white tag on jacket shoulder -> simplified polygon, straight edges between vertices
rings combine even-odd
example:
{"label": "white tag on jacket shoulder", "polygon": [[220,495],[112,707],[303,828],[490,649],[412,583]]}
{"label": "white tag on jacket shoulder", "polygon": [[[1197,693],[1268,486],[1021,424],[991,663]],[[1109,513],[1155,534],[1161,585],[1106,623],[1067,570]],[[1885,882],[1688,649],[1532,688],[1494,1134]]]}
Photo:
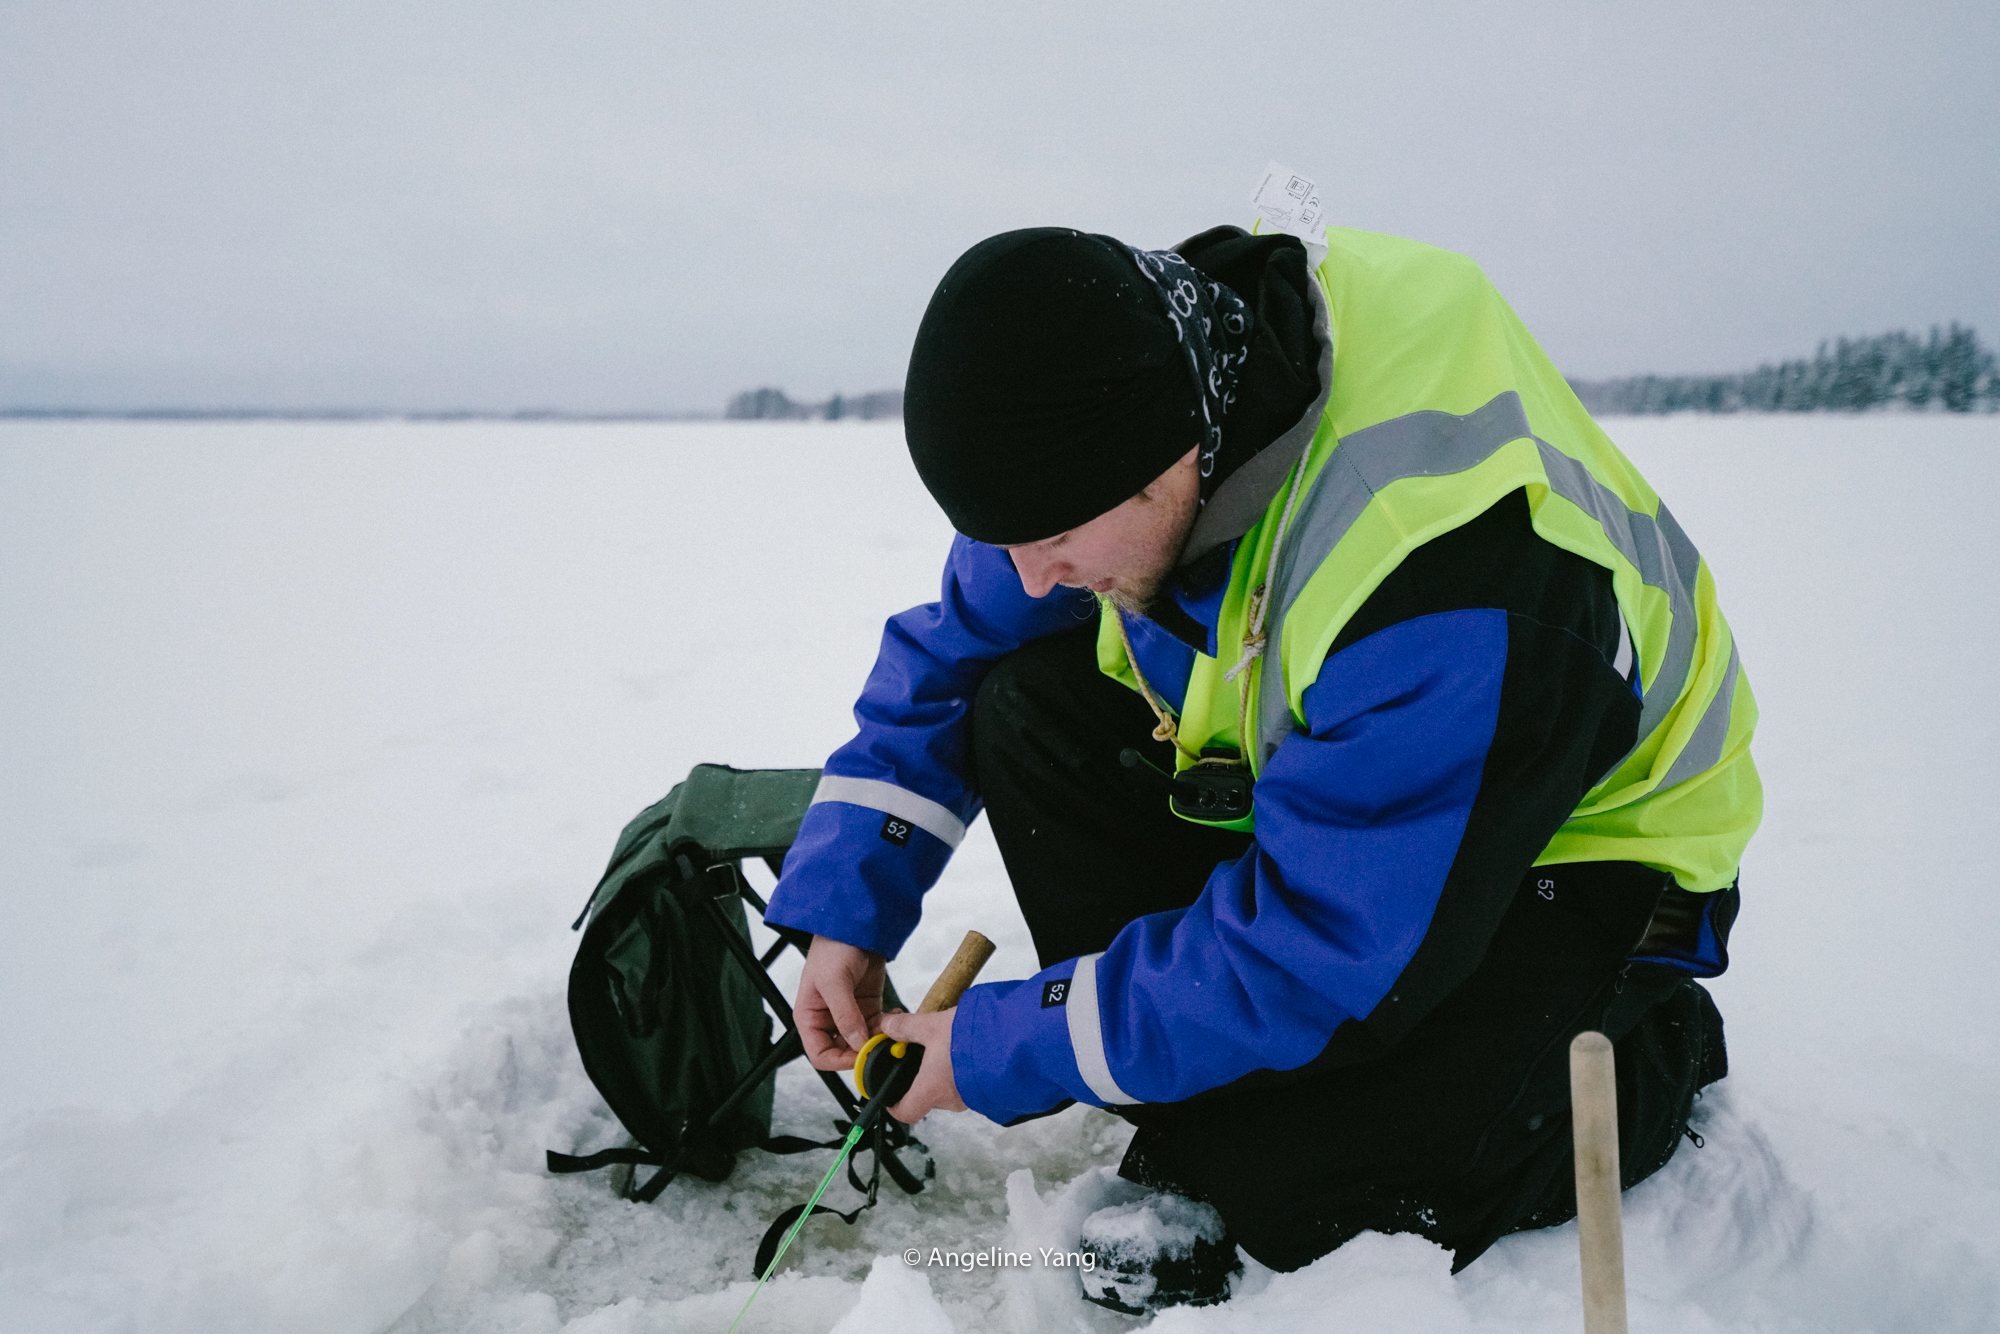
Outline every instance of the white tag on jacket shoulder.
{"label": "white tag on jacket shoulder", "polygon": [[1316,183],[1275,162],[1269,162],[1250,202],[1261,219],[1276,231],[1296,236],[1318,251],[1311,258],[1315,266],[1325,253],[1324,215],[1319,189]]}

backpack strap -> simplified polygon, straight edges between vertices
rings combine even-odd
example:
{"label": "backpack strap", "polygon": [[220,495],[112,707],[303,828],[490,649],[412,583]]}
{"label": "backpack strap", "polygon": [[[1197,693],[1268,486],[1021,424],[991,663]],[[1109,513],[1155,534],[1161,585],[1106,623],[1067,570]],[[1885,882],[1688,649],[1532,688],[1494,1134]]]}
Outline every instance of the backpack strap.
{"label": "backpack strap", "polygon": [[[752,1277],[763,1277],[786,1233],[803,1216],[830,1214],[852,1226],[863,1212],[877,1204],[881,1177],[885,1167],[898,1186],[911,1195],[924,1189],[924,1182],[935,1178],[935,1163],[927,1158],[925,1177],[921,1181],[897,1159],[887,1127],[878,1120],[859,1150],[871,1154],[872,1164],[867,1181],[862,1181],[852,1155],[846,1164],[849,1184],[865,1196],[864,1202],[851,1211],[844,1212],[824,1205],[798,1205],[786,1210],[773,1221],[761,1241],[753,1264]],[[797,1141],[804,1148],[840,1148],[845,1138],[819,1144]],[[923,1150],[924,1146],[905,1132],[899,1137],[903,1145]],[[847,1123],[835,1123],[845,1132]],[[800,1149],[775,1151],[797,1153]]]}
{"label": "backpack strap", "polygon": [[[547,1170],[553,1174],[573,1174],[596,1170],[615,1165],[665,1166],[667,1161],[663,1155],[637,1146],[608,1148],[586,1155],[572,1155],[546,1150]],[[771,1137],[749,1146],[776,1155],[791,1155],[821,1149],[838,1149],[844,1141],[839,1138],[823,1141],[814,1141],[799,1136],[781,1135]]]}
{"label": "backpack strap", "polygon": [[839,1149],[845,1140],[839,1137],[825,1141],[814,1141],[797,1136],[781,1135],[763,1140],[754,1147],[778,1155],[788,1155],[820,1149]]}
{"label": "backpack strap", "polygon": [[[752,1277],[761,1277],[769,1266],[784,1235],[807,1209],[808,1205],[800,1204],[787,1209],[776,1218],[760,1242],[753,1265]],[[877,1202],[871,1197],[863,1204],[848,1212],[842,1212],[824,1204],[811,1206],[810,1215],[831,1214],[851,1225],[857,1221],[861,1214]]]}
{"label": "backpack strap", "polygon": [[576,1156],[550,1151],[546,1152],[547,1170],[553,1174],[570,1174],[596,1170],[609,1166],[622,1164],[662,1166],[666,1161],[660,1154],[638,1147],[604,1149],[588,1155]]}
{"label": "backpack strap", "polygon": [[[909,1193],[920,1191],[923,1185],[898,1162],[888,1143],[888,1135],[883,1125],[879,1120],[870,1131],[862,1147],[871,1154],[872,1166],[867,1181],[861,1180],[853,1155],[846,1163],[849,1184],[865,1196],[864,1202],[852,1210],[843,1212],[829,1206],[807,1203],[794,1206],[781,1213],[768,1228],[760,1243],[753,1264],[752,1277],[764,1276],[785,1236],[801,1216],[833,1215],[849,1225],[854,1224],[862,1213],[877,1205],[882,1169],[888,1164],[892,1178]],[[846,1142],[844,1137],[823,1145],[806,1146],[839,1148]],[[933,1163],[928,1169],[927,1176],[936,1175]],[[905,1137],[907,1142],[921,1148],[920,1144]],[[848,1129],[845,1123],[836,1123],[844,1131]]]}

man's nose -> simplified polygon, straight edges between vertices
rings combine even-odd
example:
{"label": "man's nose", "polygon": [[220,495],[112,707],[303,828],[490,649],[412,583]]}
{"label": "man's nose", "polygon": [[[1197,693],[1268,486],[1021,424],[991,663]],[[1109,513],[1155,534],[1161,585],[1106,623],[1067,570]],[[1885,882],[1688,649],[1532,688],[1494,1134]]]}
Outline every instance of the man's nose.
{"label": "man's nose", "polygon": [[1017,548],[1009,553],[1026,592],[1030,597],[1039,598],[1046,595],[1056,586],[1067,571],[1066,563],[1057,558],[1035,552],[1030,548]]}

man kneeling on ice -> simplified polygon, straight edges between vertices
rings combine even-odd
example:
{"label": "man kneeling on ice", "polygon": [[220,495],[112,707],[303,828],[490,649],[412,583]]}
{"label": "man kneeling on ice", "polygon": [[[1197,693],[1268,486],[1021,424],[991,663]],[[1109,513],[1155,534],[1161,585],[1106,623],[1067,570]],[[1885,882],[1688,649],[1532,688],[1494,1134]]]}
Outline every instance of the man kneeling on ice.
{"label": "man kneeling on ice", "polygon": [[[977,244],[944,275],[919,329],[906,383],[906,437],[918,472],[957,530],[938,601],[893,616],[856,709],[860,735],[832,755],[771,902],[769,920],[814,933],[796,1011],[814,1065],[842,1069],[876,1030],[929,1049],[898,1119],[968,1107],[1005,1124],[1087,1101],[1135,1125],[1120,1173],[1160,1194],[1092,1221],[1117,1262],[1088,1296],[1126,1308],[1224,1297],[1237,1248],[1278,1271],[1299,1268],[1365,1230],[1422,1233],[1469,1263],[1501,1236],[1574,1216],[1566,1043],[1589,1027],[1615,1040],[1625,1184],[1647,1177],[1674,1153],[1697,1090],[1726,1072],[1721,1019],[1698,979],[1723,971],[1740,857],[1762,810],[1749,744],[1757,712],[1707,566],[1666,507],[1588,415],[1507,304],[1467,258],[1378,234],[1332,228],[1316,268],[1300,240],[1218,227],[1162,252],[1058,228],[1010,232]],[[1044,968],[1033,979],[973,986],[954,1011],[884,1015],[883,970],[917,924],[922,897],[983,805]],[[1117,1246],[1120,1238],[1156,1241],[1158,1265]]]}

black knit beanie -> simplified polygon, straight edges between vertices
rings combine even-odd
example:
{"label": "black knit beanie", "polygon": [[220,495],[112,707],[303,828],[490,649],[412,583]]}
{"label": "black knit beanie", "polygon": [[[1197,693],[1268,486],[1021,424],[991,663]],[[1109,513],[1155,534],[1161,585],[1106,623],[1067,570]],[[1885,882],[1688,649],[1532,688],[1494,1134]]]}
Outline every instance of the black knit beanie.
{"label": "black knit beanie", "polygon": [[1203,439],[1200,397],[1161,296],[1123,244],[1109,237],[1053,227],[1004,232],[973,247],[952,266],[938,286],[918,330],[906,381],[904,415],[907,442],[917,471],[958,532],[988,544],[1011,545],[1043,540],[1086,523],[1135,495]]}

